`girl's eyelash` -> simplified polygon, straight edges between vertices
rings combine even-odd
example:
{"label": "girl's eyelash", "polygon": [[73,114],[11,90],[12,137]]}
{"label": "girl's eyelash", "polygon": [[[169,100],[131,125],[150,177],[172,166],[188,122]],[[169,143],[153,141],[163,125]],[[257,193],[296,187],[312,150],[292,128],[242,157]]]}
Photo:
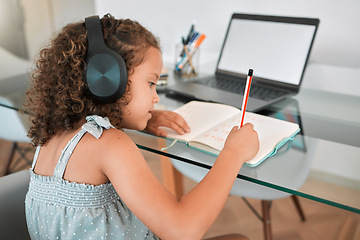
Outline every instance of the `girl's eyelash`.
{"label": "girl's eyelash", "polygon": [[154,82],[149,82],[150,86],[153,86],[157,84]]}

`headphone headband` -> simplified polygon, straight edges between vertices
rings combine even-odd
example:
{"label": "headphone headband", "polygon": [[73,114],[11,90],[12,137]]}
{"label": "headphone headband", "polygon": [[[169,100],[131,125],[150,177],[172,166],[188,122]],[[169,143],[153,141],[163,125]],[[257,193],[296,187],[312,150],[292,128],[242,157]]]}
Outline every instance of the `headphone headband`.
{"label": "headphone headband", "polygon": [[88,54],[92,49],[96,49],[102,46],[105,47],[106,47],[103,36],[102,32],[102,28],[100,22],[99,16],[96,15],[96,16],[87,17],[85,20],[85,26],[87,30],[88,48]]}

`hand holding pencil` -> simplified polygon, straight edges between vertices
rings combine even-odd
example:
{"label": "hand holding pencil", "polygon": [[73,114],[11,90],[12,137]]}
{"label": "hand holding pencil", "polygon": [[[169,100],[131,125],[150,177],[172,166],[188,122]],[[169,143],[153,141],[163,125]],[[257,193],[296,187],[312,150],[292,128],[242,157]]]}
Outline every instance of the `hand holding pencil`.
{"label": "hand holding pencil", "polygon": [[234,126],[227,138],[224,146],[223,151],[230,151],[241,159],[245,162],[251,159],[255,156],[259,149],[259,140],[257,132],[254,130],[254,126],[250,123],[244,124],[244,119],[248,100],[250,91],[251,83],[253,75],[253,69],[249,69],[246,83],[242,105],[241,114],[241,118],[238,127]]}

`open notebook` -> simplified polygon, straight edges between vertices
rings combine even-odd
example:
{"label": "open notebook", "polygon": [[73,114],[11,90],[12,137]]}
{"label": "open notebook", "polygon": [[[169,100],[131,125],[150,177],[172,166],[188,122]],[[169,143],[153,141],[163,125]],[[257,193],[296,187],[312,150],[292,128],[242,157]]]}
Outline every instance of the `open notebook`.
{"label": "open notebook", "polygon": [[[226,139],[231,129],[239,124],[241,112],[238,108],[222,104],[196,101],[192,101],[175,110],[175,111],[185,118],[191,129],[191,132],[183,135],[179,135],[174,131],[167,128],[163,128],[168,132],[167,138],[180,140],[191,147],[208,153],[217,156],[223,148]],[[258,133],[260,144],[260,149],[254,158],[245,163],[253,167],[258,165],[272,155],[276,154],[277,150],[287,142],[293,139],[300,129],[298,124],[250,112],[246,112],[245,117],[245,123],[249,122],[253,124],[255,129]]]}

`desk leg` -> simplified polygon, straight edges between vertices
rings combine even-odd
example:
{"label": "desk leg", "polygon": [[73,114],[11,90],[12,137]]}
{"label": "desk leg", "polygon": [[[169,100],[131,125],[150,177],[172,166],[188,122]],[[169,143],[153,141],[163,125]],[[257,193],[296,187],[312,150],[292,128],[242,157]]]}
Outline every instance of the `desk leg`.
{"label": "desk leg", "polygon": [[164,184],[167,189],[179,200],[184,193],[183,184],[183,177],[181,173],[176,169],[173,166],[169,158],[162,156],[160,156],[161,161],[162,175]]}
{"label": "desk leg", "polygon": [[298,198],[296,195],[292,195],[291,197],[295,205],[297,211],[300,217],[302,222],[304,222],[306,219],[301,206]]}
{"label": "desk leg", "polygon": [[[174,168],[169,158],[162,155],[159,155],[161,163],[161,167],[163,183],[166,188],[178,199],[180,199],[184,193],[183,176],[178,170]],[[159,148],[166,145],[165,143],[165,139],[158,139],[158,144]]]}
{"label": "desk leg", "polygon": [[261,201],[262,211],[263,223],[264,235],[264,239],[267,240],[271,240],[272,238],[271,222],[270,217],[270,211],[271,201],[267,200],[263,200]]}
{"label": "desk leg", "polygon": [[4,171],[0,173],[0,176],[4,176],[11,173],[10,168],[11,162],[12,164],[12,160],[14,157],[15,151],[16,153],[17,143],[15,142],[12,143],[11,151],[10,151],[7,163],[5,165]]}

